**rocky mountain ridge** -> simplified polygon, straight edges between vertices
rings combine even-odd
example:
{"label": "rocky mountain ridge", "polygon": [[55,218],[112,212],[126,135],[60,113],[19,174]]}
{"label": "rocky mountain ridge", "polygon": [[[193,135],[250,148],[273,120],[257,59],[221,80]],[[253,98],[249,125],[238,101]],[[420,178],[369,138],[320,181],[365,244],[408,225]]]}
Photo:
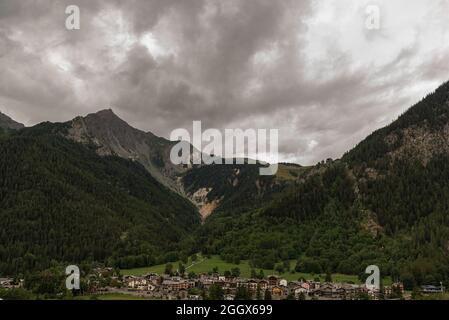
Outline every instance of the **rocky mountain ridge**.
{"label": "rocky mountain ridge", "polygon": [[0,128],[3,129],[10,129],[17,130],[21,129],[25,127],[24,125],[15,121],[8,116],[0,112]]}

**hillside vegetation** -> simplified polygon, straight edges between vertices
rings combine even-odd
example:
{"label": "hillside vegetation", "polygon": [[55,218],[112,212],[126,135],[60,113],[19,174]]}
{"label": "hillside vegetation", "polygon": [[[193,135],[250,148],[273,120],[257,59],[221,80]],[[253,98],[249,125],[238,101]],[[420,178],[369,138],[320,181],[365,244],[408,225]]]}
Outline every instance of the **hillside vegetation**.
{"label": "hillside vegetation", "polygon": [[0,274],[11,274],[45,268],[57,262],[97,261],[121,267],[131,267],[148,265],[157,262],[176,248],[177,243],[199,224],[199,215],[192,204],[159,183],[139,164],[113,156],[100,157],[92,150],[53,133],[54,125],[45,124],[0,138],[0,217]]}

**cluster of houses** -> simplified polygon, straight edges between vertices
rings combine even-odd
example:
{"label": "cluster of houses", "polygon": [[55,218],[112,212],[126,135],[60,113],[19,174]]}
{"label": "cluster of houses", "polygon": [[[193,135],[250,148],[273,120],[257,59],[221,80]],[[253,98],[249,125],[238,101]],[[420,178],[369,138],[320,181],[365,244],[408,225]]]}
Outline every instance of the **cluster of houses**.
{"label": "cluster of houses", "polygon": [[[402,283],[394,283],[390,286],[385,286],[381,292],[373,287],[348,283],[336,283],[312,281],[288,281],[272,274],[264,279],[247,279],[239,277],[228,277],[217,274],[202,274],[197,277],[189,279],[177,276],[163,275],[152,273],[142,276],[120,276],[111,268],[96,268],[88,277],[89,292],[96,293],[117,292],[136,295],[156,299],[164,299],[173,300],[177,299],[188,300],[200,300],[205,298],[212,286],[218,286],[222,289],[224,300],[234,300],[239,289],[243,287],[248,296],[254,299],[265,299],[268,295],[271,300],[295,299],[299,300],[304,299],[349,300],[358,299],[362,296],[377,300],[382,295],[385,299],[400,296],[404,293],[404,287]],[[23,280],[17,281],[10,278],[0,278],[0,288],[11,289],[23,286]],[[441,286],[426,285],[421,287],[421,292],[425,294],[442,293],[445,287]]]}
{"label": "cluster of houses", "polygon": [[442,284],[440,282],[440,286],[429,285],[425,285],[421,286],[421,289],[422,293],[427,294],[439,293],[443,293],[444,292],[444,288]]}
{"label": "cluster of houses", "polygon": [[24,279],[20,280],[16,281],[14,279],[10,278],[0,278],[0,288],[6,289],[10,289],[19,288],[23,286]]}
{"label": "cluster of houses", "polygon": [[[326,299],[341,300],[356,299],[361,294],[365,294],[374,299],[378,298],[380,294],[379,290],[361,285],[342,283],[322,283],[315,281],[288,281],[273,275],[265,279],[245,279],[237,277],[227,277],[216,274],[211,275],[203,274],[195,279],[186,279],[176,276],[160,275],[152,273],[144,276],[127,276],[123,277],[124,288],[129,292],[140,293],[143,295],[163,299],[177,299],[198,300],[204,297],[197,292],[208,292],[212,285],[219,285],[223,291],[225,300],[234,300],[239,287],[244,287],[250,296],[254,299],[264,299],[268,290],[270,298],[274,300],[293,299]],[[396,283],[389,287],[384,287],[384,293],[386,297],[390,296],[393,291],[403,293],[405,289],[401,283]]]}

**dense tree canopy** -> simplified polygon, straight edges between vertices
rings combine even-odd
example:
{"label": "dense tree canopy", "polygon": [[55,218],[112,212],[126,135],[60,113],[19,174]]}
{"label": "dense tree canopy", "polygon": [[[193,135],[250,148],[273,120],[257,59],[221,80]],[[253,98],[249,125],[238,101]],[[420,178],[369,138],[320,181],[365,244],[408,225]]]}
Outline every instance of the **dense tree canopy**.
{"label": "dense tree canopy", "polygon": [[195,208],[186,200],[162,186],[139,164],[116,157],[100,157],[93,151],[49,131],[47,124],[0,139],[0,253],[0,274],[13,274],[21,271],[46,268],[52,265],[52,260],[69,262],[100,261],[126,268],[153,264],[175,249],[177,243],[199,224],[199,217]]}

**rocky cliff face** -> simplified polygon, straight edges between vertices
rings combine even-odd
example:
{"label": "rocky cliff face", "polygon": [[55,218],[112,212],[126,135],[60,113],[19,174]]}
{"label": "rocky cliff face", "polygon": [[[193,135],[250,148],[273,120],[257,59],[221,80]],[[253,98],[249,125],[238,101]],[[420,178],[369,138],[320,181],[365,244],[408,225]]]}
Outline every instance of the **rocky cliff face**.
{"label": "rocky cliff face", "polygon": [[356,165],[362,164],[372,168],[384,168],[397,160],[416,160],[425,165],[434,156],[449,153],[449,82],[442,85],[432,93],[413,106],[403,114],[395,121],[389,125],[374,132],[343,157],[343,160]]}
{"label": "rocky cliff face", "polygon": [[134,128],[114,114],[112,110],[108,109],[82,117],[78,117],[69,122],[68,138],[80,143],[94,145],[97,149],[97,153],[102,156],[113,155],[139,162],[160,182],[181,194],[182,188],[177,181],[176,176],[186,170],[182,165],[173,165],[169,158],[171,148],[174,143],[163,138],[158,137],[149,132],[147,133]]}
{"label": "rocky cliff face", "polygon": [[68,127],[67,137],[79,143],[95,146],[97,154],[103,156],[114,155],[140,163],[160,182],[188,199],[195,204],[204,220],[223,204],[231,203],[234,208],[240,198],[245,199],[240,202],[246,204],[259,201],[267,195],[280,190],[285,185],[297,179],[302,167],[281,165],[278,176],[265,178],[258,175],[258,166],[252,165],[176,165],[171,162],[170,157],[171,148],[177,143],[156,136],[150,132],[145,132],[134,128],[114,114],[113,110],[107,109],[82,117],[78,117],[67,123]]}

